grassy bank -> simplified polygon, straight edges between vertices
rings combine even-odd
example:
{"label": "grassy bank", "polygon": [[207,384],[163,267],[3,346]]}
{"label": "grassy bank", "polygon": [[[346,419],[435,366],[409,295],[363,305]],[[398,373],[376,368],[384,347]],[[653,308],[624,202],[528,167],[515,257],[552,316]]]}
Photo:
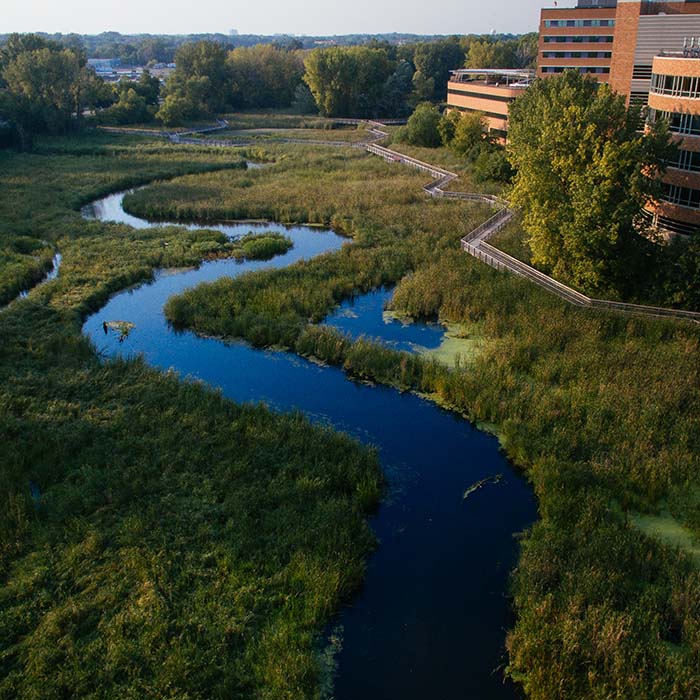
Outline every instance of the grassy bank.
{"label": "grassy bank", "polygon": [[73,138],[39,140],[34,154],[22,154],[0,149],[0,277],[0,307],[41,277],[48,268],[58,239],[64,236],[80,235],[83,225],[79,212],[80,207],[93,199],[115,191],[186,173],[245,167],[244,153],[230,154],[217,149],[199,151],[191,148],[171,146],[162,141],[128,136],[117,138],[106,134],[97,133]]}
{"label": "grassy bank", "polygon": [[[139,361],[101,362],[80,332],[81,319],[117,290],[149,278],[156,267],[191,265],[210,257],[266,256],[290,245],[283,236],[258,236],[231,243],[216,231],[184,231],[174,227],[137,231],[126,226],[83,221],[75,209],[107,191],[186,172],[241,167],[241,156],[180,148],[146,140],[100,136],[88,141],[46,141],[35,155],[0,155],[2,198],[3,236],[20,229],[24,237],[59,245],[63,258],[60,276],[0,314],[0,483],[0,698],[304,698],[315,698],[323,668],[317,652],[319,632],[337,606],[362,580],[365,557],[375,544],[364,519],[379,499],[381,478],[375,453],[338,434],[312,426],[300,416],[277,416],[262,408],[241,408],[204,387],[150,369]],[[0,277],[8,275],[8,266],[0,263]]]}
{"label": "grassy bank", "polygon": [[[700,483],[700,404],[698,350],[700,335],[694,326],[628,318],[572,308],[524,281],[495,272],[458,251],[458,238],[485,212],[459,202],[432,202],[409,192],[419,178],[363,156],[343,158],[290,149],[279,167],[243,180],[243,174],[212,174],[141,191],[127,203],[134,212],[164,215],[267,216],[287,220],[334,223],[355,236],[356,244],[336,254],[280,271],[259,273],[200,287],[170,301],[166,310],[173,323],[216,335],[245,338],[257,345],[279,344],[345,367],[352,374],[427,393],[475,420],[496,424],[508,454],[529,473],[540,502],[541,519],[525,540],[513,587],[519,620],[509,637],[510,671],[536,700],[599,698],[696,698],[700,690],[700,577],[692,549],[674,548],[638,525],[640,514],[668,513],[685,532],[700,536],[700,499],[688,496]],[[451,370],[437,362],[399,353],[308,325],[310,320],[320,320],[341,298],[400,279],[393,306],[415,317],[478,324],[485,341],[469,365]],[[181,202],[178,189],[200,186],[197,204]],[[374,193],[354,184],[370,178],[378,181]]]}

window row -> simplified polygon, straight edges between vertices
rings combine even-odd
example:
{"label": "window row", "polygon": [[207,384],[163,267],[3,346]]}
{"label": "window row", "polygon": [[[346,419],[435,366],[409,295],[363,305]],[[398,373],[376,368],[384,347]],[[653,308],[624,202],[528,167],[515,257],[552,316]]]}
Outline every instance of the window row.
{"label": "window row", "polygon": [[557,58],[578,59],[582,58],[595,59],[610,59],[612,54],[611,52],[579,51],[568,52],[556,51],[545,51],[543,54],[543,58]]}
{"label": "window row", "polygon": [[578,35],[574,36],[544,36],[544,43],[612,43],[614,37],[611,35]]}
{"label": "window row", "polygon": [[658,94],[696,98],[700,97],[700,77],[679,76],[658,74],[652,74],[651,92]]}
{"label": "window row", "polygon": [[682,149],[679,149],[674,157],[666,162],[666,166],[688,171],[700,172],[700,152],[690,151]]}
{"label": "window row", "polygon": [[505,95],[493,95],[488,93],[472,91],[454,88],[448,88],[448,95],[456,95],[475,98],[492,101],[510,103],[515,99],[514,97]]}
{"label": "window row", "polygon": [[577,70],[583,74],[610,74],[610,67],[604,67],[566,66],[542,66],[540,69],[543,74],[550,73],[562,73],[566,70]]}
{"label": "window row", "polygon": [[669,125],[669,129],[674,133],[691,135],[700,135],[700,115],[686,114],[649,109],[649,121],[652,123],[659,119],[663,119],[667,121]]}
{"label": "window row", "polygon": [[670,203],[691,208],[700,208],[700,190],[664,183],[662,193],[661,199]]}
{"label": "window row", "polygon": [[545,28],[571,27],[615,27],[615,19],[563,19],[561,20],[545,20]]}

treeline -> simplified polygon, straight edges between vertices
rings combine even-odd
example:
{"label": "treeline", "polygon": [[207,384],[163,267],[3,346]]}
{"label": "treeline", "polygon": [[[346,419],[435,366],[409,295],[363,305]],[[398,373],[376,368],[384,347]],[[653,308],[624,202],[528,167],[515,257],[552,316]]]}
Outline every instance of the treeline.
{"label": "treeline", "polygon": [[[200,41],[212,41],[223,45],[229,49],[265,44],[286,48],[310,50],[326,44],[341,46],[362,45],[378,41],[396,46],[440,41],[446,37],[434,35],[421,35],[398,33],[374,34],[354,34],[335,36],[244,35],[219,33],[180,35],[153,35],[149,34],[125,35],[115,32],[104,32],[97,35],[64,34],[58,33],[53,34],[37,33],[43,38],[68,46],[81,46],[89,58],[119,58],[124,65],[147,66],[151,63],[169,63],[174,61],[177,50],[183,45]],[[500,34],[489,38],[498,41],[519,41],[517,36]],[[0,35],[1,46],[11,35]]]}
{"label": "treeline", "polygon": [[22,148],[30,147],[33,134],[38,132],[63,133],[80,126],[83,112],[99,102],[103,84],[88,67],[85,53],[79,49],[69,48],[35,35],[23,35],[13,34],[0,49],[0,121],[11,125]]}
{"label": "treeline", "polygon": [[227,51],[223,45],[205,41],[183,45],[176,54],[176,70],[166,85],[165,102],[158,116],[165,124],[175,124],[185,120],[206,117],[227,109],[259,107],[294,107],[301,112],[319,111],[324,117],[406,117],[416,105],[423,101],[443,101],[446,97],[446,87],[450,72],[481,56],[488,64],[481,67],[494,67],[507,60],[515,67],[530,64],[536,55],[532,34],[522,38],[501,40],[488,37],[451,37],[435,41],[398,46],[376,40],[362,46],[320,48],[309,53],[289,48],[261,45]]}
{"label": "treeline", "polygon": [[535,35],[502,39],[491,37],[453,37],[398,46],[376,39],[362,46],[320,48],[310,52],[302,50],[297,42],[258,45],[231,49],[223,42],[205,40],[180,44],[174,55],[176,68],[161,91],[158,80],[145,73],[138,82],[123,81],[112,88],[86,67],[86,50],[77,35],[64,38],[62,43],[36,35],[11,35],[0,50],[0,117],[12,125],[23,148],[30,146],[32,132],[62,132],[80,125],[84,111],[97,111],[96,122],[112,124],[140,123],[157,120],[168,126],[211,117],[225,111],[256,108],[292,108],[299,113],[319,113],[332,117],[405,117],[422,101],[444,101],[450,72],[478,59],[485,68],[508,62],[514,66],[529,64],[537,52],[531,52]]}

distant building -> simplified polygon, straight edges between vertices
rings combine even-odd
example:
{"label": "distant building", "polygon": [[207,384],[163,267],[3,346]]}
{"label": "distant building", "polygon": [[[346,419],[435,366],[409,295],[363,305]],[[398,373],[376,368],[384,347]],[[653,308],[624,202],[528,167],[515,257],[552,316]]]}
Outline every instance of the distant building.
{"label": "distant building", "polygon": [[93,59],[87,59],[88,66],[94,69],[96,73],[100,74],[105,73],[111,73],[121,66],[121,59],[117,58],[103,59]]}
{"label": "distant building", "polygon": [[534,71],[509,69],[461,69],[453,71],[447,87],[447,104],[449,109],[454,109],[464,112],[480,112],[485,115],[489,129],[489,133],[501,139],[505,139],[508,127],[508,107],[529,85],[534,77]]}

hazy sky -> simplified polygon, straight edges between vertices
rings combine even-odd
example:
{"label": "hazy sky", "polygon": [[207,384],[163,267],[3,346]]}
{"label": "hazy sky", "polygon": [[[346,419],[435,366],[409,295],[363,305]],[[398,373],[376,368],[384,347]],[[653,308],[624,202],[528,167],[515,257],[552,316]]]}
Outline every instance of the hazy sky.
{"label": "hazy sky", "polygon": [[[105,0],[0,0],[0,33],[34,31],[95,34],[105,31],[118,31],[124,33],[169,33],[176,34],[237,31],[241,33],[266,34],[281,33],[319,35],[357,33],[404,32],[422,34],[456,34],[498,32],[520,33],[537,30],[540,7],[554,5],[550,0],[201,0]],[[558,5],[571,4],[565,0]]]}

